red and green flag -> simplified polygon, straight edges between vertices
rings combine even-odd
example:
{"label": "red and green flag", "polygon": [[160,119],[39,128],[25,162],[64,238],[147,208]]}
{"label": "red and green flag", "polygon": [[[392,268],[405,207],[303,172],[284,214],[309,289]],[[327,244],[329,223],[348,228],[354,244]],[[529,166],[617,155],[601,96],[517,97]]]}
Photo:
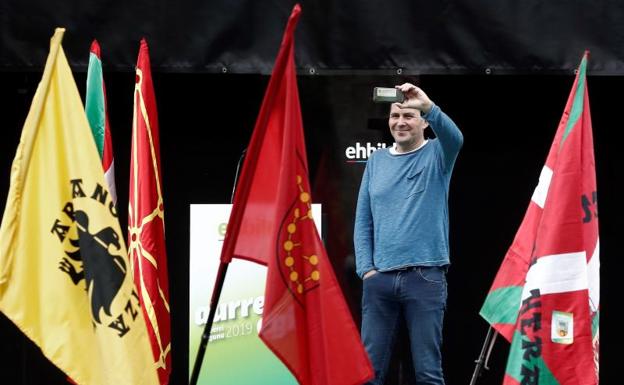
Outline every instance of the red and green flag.
{"label": "red and green flag", "polygon": [[504,385],[530,384],[551,385],[598,385],[599,321],[599,248],[597,195],[591,119],[586,79],[587,51],[581,63],[549,153],[527,211],[513,242],[504,259],[480,313],[511,345],[504,381]]}
{"label": "red and green flag", "polygon": [[114,161],[109,121],[108,116],[105,85],[103,77],[102,64],[99,44],[97,40],[93,40],[90,50],[89,62],[87,76],[87,80],[85,104],[85,110],[96,144],[105,174],[105,177],[113,202],[117,202],[117,197],[115,184]]}
{"label": "red and green flag", "polygon": [[289,20],[247,152],[235,196],[221,257],[222,263],[229,263],[232,258],[248,259],[268,266],[262,326],[259,337],[288,368],[301,385],[354,385],[363,383],[372,378],[373,372],[326,252],[317,232],[311,208],[312,201],[294,58],[294,30],[301,11],[299,5],[295,5]]}
{"label": "red and green flag", "polygon": [[152,80],[148,47],[147,42],[142,38],[137,62],[134,98],[133,130],[132,134],[130,180],[129,185],[128,232],[129,253],[133,275],[151,343],[154,366],[157,370],[161,385],[168,384],[171,371],[171,347],[170,314],[164,216],[159,137],[159,130],[155,95]]}

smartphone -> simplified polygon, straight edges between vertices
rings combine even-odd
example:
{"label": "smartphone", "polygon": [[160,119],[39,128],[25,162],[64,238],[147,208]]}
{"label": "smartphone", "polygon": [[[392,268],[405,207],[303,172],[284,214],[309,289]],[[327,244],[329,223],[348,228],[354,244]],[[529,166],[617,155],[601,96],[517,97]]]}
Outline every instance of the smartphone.
{"label": "smartphone", "polygon": [[374,87],[373,94],[373,101],[380,103],[394,103],[396,102],[401,103],[404,101],[404,97],[403,93],[399,90],[395,88],[378,87]]}

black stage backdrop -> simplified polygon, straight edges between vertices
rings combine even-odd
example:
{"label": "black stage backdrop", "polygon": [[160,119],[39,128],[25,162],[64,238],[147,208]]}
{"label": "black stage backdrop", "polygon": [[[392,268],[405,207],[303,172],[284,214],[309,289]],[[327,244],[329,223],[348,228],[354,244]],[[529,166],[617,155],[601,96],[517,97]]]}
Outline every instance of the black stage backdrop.
{"label": "black stage backdrop", "polygon": [[[584,49],[592,50],[592,59],[589,63],[589,74],[624,75],[624,3],[620,0],[434,0],[300,0],[303,12],[296,34],[297,67],[303,72],[326,74],[375,70],[390,74],[400,72],[413,74],[506,73],[565,73],[575,68]],[[101,40],[105,67],[129,71],[135,65],[139,39],[144,35],[155,48],[152,62],[155,71],[222,73],[270,73],[286,20],[294,4],[295,0],[132,0],[62,0],[3,0],[0,4],[0,70],[40,69],[48,50],[48,42],[55,26],[67,27],[64,43],[73,68],[85,70],[88,59],[85,49],[93,38]]]}
{"label": "black stage backdrop", "polygon": [[[523,216],[537,181],[573,82],[573,75],[522,76],[518,75],[432,75],[413,78],[455,120],[465,135],[465,144],[456,164],[450,197],[452,267],[449,273],[449,296],[444,338],[444,364],[448,384],[468,384],[488,325],[477,315],[497,270]],[[237,160],[250,137],[268,79],[265,75],[223,74],[179,74],[156,72],[154,78],[160,121],[172,321],[173,384],[186,384],[188,379],[189,203],[229,203]],[[370,102],[373,86],[389,86],[404,81],[404,77],[371,75],[299,76],[299,83],[314,200],[323,204],[326,247],[357,323],[360,319],[361,284],[354,272],[352,232],[356,196],[364,164],[349,162],[359,148],[390,142],[385,116],[387,107]],[[587,81],[593,119],[599,200],[602,272],[601,375],[603,385],[617,384],[619,354],[623,316],[615,314],[622,292],[618,277],[621,252],[615,232],[623,212],[617,188],[621,185],[621,144],[615,137],[621,129],[621,99],[624,77],[589,76]],[[0,202],[5,203],[8,188],[10,167],[29,106],[41,72],[0,72],[0,101],[3,129],[0,144]],[[37,347],[24,337],[11,322],[0,314],[0,382],[4,384],[65,384],[64,376],[44,359]],[[105,72],[116,161],[119,212],[126,212],[134,77],[133,72]],[[501,384],[509,344],[497,341],[490,371],[485,373],[478,385]],[[410,384],[409,365],[395,356],[390,384]],[[85,72],[75,73],[78,86],[84,92]],[[404,356],[409,353],[404,345],[400,348]],[[152,52],[162,57],[157,46]],[[121,214],[122,229],[127,219]]]}

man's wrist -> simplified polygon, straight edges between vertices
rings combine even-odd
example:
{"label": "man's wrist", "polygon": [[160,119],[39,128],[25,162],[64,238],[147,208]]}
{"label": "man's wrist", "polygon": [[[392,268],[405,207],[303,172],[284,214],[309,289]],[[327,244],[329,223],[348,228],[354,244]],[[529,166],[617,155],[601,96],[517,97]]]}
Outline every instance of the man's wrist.
{"label": "man's wrist", "polygon": [[429,103],[424,103],[422,107],[422,111],[423,115],[430,113],[433,108],[434,104],[431,100]]}

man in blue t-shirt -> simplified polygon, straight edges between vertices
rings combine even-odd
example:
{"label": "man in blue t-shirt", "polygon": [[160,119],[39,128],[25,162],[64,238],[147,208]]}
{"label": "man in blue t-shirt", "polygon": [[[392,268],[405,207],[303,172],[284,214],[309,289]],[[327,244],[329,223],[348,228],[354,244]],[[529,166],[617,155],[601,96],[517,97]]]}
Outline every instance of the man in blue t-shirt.
{"label": "man in blue t-shirt", "polygon": [[[446,273],[449,263],[449,225],[448,200],[450,180],[454,164],[463,142],[463,136],[453,121],[418,87],[407,83],[395,87],[404,93],[404,103],[392,103],[388,123],[395,142],[392,148],[377,150],[370,156],[362,178],[357,204],[354,237],[357,273],[363,280],[362,315],[362,339],[374,367],[376,378],[370,384],[383,385],[392,352],[400,317],[404,317],[409,334],[416,379],[418,384],[444,385],[441,360],[442,325],[447,296]],[[436,139],[425,139],[424,131],[429,125],[436,134]]]}

